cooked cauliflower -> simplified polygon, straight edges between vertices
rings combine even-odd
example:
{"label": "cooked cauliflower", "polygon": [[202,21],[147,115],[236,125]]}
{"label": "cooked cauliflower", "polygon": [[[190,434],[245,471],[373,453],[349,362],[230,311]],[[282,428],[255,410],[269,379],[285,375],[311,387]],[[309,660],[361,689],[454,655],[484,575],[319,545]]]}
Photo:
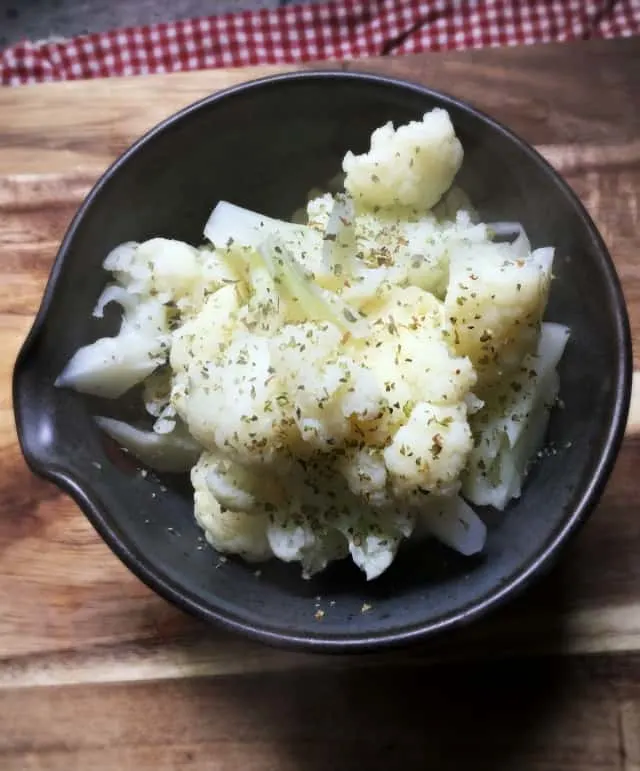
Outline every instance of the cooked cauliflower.
{"label": "cooked cauliflower", "polygon": [[546,306],[551,277],[552,250],[538,250],[523,258],[513,256],[508,244],[494,244],[490,243],[458,246],[452,255],[449,270],[449,280],[445,302],[446,313],[453,326],[456,352],[470,358],[483,385],[494,383],[518,367],[524,356],[534,350],[539,335],[542,316]]}
{"label": "cooked cauliflower", "polygon": [[406,424],[396,431],[392,443],[384,450],[384,458],[397,495],[402,496],[433,493],[442,494],[454,494],[459,488],[459,478],[466,465],[467,459],[473,445],[471,431],[466,418],[466,407],[463,403],[450,408],[426,403],[419,403],[412,411]]}
{"label": "cooked cauliflower", "polygon": [[122,299],[111,292],[108,287],[109,297],[100,299],[94,315],[102,318],[104,305],[113,300],[121,303],[125,312],[118,336],[101,338],[89,345],[78,349],[56,381],[57,386],[71,386],[81,392],[109,398],[117,398],[136,385],[142,382],[167,360],[170,343],[170,334],[167,307],[156,298],[144,299],[137,304],[133,304],[129,295]]}
{"label": "cooked cauliflower", "polygon": [[373,133],[368,154],[344,156],[344,190],[312,191],[292,223],[274,219],[223,201],[217,204],[204,228],[208,244],[197,248],[165,237],[120,245],[103,263],[115,278],[98,300],[94,314],[100,320],[109,303],[123,309],[120,331],[77,350],[56,382],[111,399],[140,384],[148,427],[99,416],[100,427],[147,465],[169,472],[191,471],[196,519],[214,549],[255,563],[274,557],[299,564],[305,578],[348,556],[370,581],[390,567],[403,540],[425,533],[466,555],[482,550],[487,529],[467,502],[503,508],[520,493],[530,462],[542,442],[549,412],[559,389],[557,369],[567,338],[566,328],[542,322],[551,280],[553,249],[532,250],[523,229],[517,225],[479,223],[467,197],[451,184],[462,162],[462,149],[445,110],[433,110],[421,120],[395,129],[389,123]]}
{"label": "cooked cauliflower", "polygon": [[369,152],[362,155],[346,154],[343,163],[343,169],[346,174],[344,185],[346,190],[365,209],[407,207],[423,213],[435,206],[450,186],[462,163],[463,151],[447,112],[442,109],[435,109],[425,114],[421,122],[413,121],[394,130],[391,122],[373,132]]}
{"label": "cooked cauliflower", "polygon": [[[233,511],[222,506],[209,487],[207,481],[211,471],[212,457],[204,453],[191,471],[191,479],[194,489],[194,511],[196,519],[202,528],[209,543],[217,550],[223,553],[236,554],[251,562],[261,562],[272,555],[266,533],[268,523],[265,514],[248,514],[242,511]],[[213,462],[218,460],[214,455]]]}

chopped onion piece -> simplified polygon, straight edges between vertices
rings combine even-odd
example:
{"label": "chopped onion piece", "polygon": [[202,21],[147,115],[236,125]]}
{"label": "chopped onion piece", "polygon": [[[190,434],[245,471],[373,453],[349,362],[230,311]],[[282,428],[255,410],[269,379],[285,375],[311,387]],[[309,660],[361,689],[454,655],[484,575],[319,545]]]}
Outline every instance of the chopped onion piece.
{"label": "chopped onion piece", "polygon": [[243,246],[258,248],[269,234],[278,233],[285,234],[304,234],[309,229],[305,226],[292,223],[268,217],[222,200],[213,210],[204,228],[204,236],[217,248],[222,249],[235,242]]}
{"label": "chopped onion piece", "polygon": [[295,302],[307,319],[330,322],[343,332],[351,334],[354,338],[367,338],[370,334],[370,329],[357,312],[353,310],[336,295],[323,292],[304,271],[284,244],[276,238],[269,238],[258,248],[268,265],[277,287],[287,293],[289,302]]}

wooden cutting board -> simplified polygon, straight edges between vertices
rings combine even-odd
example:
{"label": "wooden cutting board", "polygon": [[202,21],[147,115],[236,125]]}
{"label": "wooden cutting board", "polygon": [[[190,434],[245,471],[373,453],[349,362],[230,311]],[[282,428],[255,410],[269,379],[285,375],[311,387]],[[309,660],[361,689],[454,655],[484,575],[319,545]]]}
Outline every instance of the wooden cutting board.
{"label": "wooden cutting board", "polygon": [[[104,168],[145,130],[179,108],[215,90],[275,70],[258,68],[24,87],[0,91],[0,601],[0,769],[247,769],[458,769],[472,762],[474,769],[640,769],[640,494],[636,475],[640,462],[640,441],[630,431],[602,503],[555,571],[525,597],[463,634],[409,652],[352,659],[284,653],[207,628],[158,599],[117,561],[69,499],[28,472],[17,447],[11,408],[10,379],[15,355],[32,321],[59,242],[76,208]],[[631,39],[372,60],[341,66],[411,78],[465,99],[496,117],[532,143],[563,173],[589,209],[612,252],[626,293],[635,341],[640,339],[640,39]]]}

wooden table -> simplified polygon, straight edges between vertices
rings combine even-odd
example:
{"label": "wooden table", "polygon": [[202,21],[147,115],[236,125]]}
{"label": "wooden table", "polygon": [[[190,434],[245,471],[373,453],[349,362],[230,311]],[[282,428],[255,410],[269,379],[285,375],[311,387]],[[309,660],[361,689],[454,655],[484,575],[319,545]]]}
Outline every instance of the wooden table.
{"label": "wooden table", "polygon": [[[17,447],[10,401],[10,377],[15,354],[32,320],[59,241],[76,207],[105,166],[144,130],[182,106],[221,87],[272,71],[259,68],[27,87],[0,91],[0,690],[0,770],[113,771],[120,769],[238,769],[244,771],[367,769],[455,769],[533,771],[640,770],[640,514],[637,476],[640,463],[640,440],[628,436],[602,504],[558,568],[523,599],[462,635],[407,652],[347,660],[286,653],[241,640],[190,619],[151,593],[118,562],[69,499],[28,472]],[[632,39],[375,60],[344,65],[418,80],[477,104],[536,145],[569,180],[594,217],[612,251],[626,291],[635,339],[640,338],[640,39]]]}

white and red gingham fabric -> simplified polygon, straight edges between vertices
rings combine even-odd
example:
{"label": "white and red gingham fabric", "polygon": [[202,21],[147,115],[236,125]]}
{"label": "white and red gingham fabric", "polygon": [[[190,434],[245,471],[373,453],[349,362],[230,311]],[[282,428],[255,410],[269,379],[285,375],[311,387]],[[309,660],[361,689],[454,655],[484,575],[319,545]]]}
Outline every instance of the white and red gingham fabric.
{"label": "white and red gingham fabric", "polygon": [[204,68],[353,59],[372,56],[594,38],[640,35],[640,0],[334,0],[325,4],[288,6],[272,10],[257,10],[112,31],[57,42],[21,43],[0,53],[0,83],[9,85],[75,79],[195,70]]}

